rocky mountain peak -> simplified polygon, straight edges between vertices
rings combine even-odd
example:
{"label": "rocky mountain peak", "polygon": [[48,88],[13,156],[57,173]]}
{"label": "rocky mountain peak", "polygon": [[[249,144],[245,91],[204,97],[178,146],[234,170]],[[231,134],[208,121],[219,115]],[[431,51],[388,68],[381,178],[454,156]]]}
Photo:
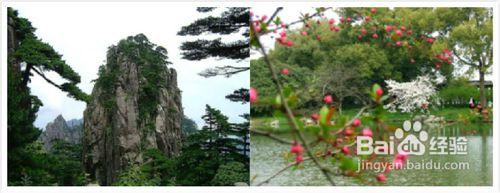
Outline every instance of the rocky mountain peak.
{"label": "rocky mountain peak", "polygon": [[48,123],[39,138],[43,142],[45,150],[51,150],[54,140],[62,140],[69,143],[73,144],[77,144],[81,143],[82,133],[82,122],[80,118],[79,125],[77,119],[69,126],[67,122],[62,115],[58,115],[53,121]]}
{"label": "rocky mountain peak", "polygon": [[92,93],[91,98],[84,113],[84,123],[83,156],[86,169],[89,174],[103,185],[111,185],[116,182],[120,172],[135,164],[140,164],[144,162],[143,153],[148,149],[158,149],[167,156],[174,156],[179,153],[181,136],[181,123],[183,116],[180,91],[177,85],[177,75],[175,70],[167,67],[167,50],[150,42],[142,33],[122,40],[116,45],[111,46],[108,51],[106,64],[101,66]]}

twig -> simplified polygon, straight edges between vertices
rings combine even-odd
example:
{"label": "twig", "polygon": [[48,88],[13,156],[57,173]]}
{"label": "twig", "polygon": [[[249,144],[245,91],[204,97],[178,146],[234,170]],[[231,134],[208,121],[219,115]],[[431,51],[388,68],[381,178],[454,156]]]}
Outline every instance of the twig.
{"label": "twig", "polygon": [[367,107],[363,107],[363,108],[359,110],[357,114],[348,122],[346,123],[342,129],[340,129],[334,133],[336,135],[341,133],[348,127],[352,124],[355,119],[360,117],[364,111],[365,111],[369,108]]}
{"label": "twig", "polygon": [[273,14],[268,20],[266,23],[267,25],[271,24],[269,23],[272,22],[272,21],[283,8],[284,7],[279,7],[277,8],[276,8],[275,12]]}
{"label": "twig", "polygon": [[276,177],[288,169],[298,164],[295,162],[290,164],[278,171],[276,173],[269,177],[265,180],[257,184],[257,186],[262,186],[264,184],[268,183],[268,182]]}
{"label": "twig", "polygon": [[368,109],[368,107],[364,106],[366,107],[364,107],[358,111],[358,112],[350,121],[346,123],[344,127],[350,126],[354,121],[355,119],[359,118],[366,109]]}
{"label": "twig", "polygon": [[[270,138],[280,143],[281,143],[285,144],[290,145],[294,143],[290,141],[288,141],[277,136],[272,134],[271,132],[268,132],[256,129],[250,129],[250,133],[251,132],[255,134]],[[320,140],[316,140],[309,143],[309,146],[312,147],[317,146],[315,145],[319,144]]]}
{"label": "twig", "polygon": [[250,132],[263,136],[265,136],[272,139],[284,144],[293,144],[293,142],[288,141],[284,139],[278,137],[269,132],[267,132],[255,129],[250,129]]}
{"label": "twig", "polygon": [[280,80],[279,80],[271,62],[264,47],[261,43],[258,33],[254,33],[257,42],[259,46],[260,50],[264,57],[264,60],[267,64],[272,76],[272,78],[277,88],[280,97],[283,102],[283,106],[286,112],[287,118],[292,128],[297,134],[301,143],[304,145],[304,149],[308,155],[322,172],[331,185],[336,185],[332,178],[329,174],[329,170],[323,166],[319,162],[314,156],[309,147],[308,143],[307,143],[303,134],[299,129],[299,127],[291,110],[285,98]]}
{"label": "twig", "polygon": [[[322,12],[317,12],[309,16],[304,17],[298,20],[288,23],[287,26],[295,25],[296,24],[305,22],[307,20],[320,15],[320,13],[324,12],[328,10],[332,9],[332,7],[327,7],[329,8],[325,8]],[[268,32],[272,32],[272,31],[281,29],[284,27],[280,26],[276,26],[278,27],[272,29],[268,29]],[[280,9],[279,11],[281,11]],[[271,21],[270,19],[269,21]]]}
{"label": "twig", "polygon": [[[265,180],[257,184],[257,186],[262,186],[263,184],[270,183],[268,182],[284,172],[285,171],[290,168],[294,166],[300,164],[296,162],[288,164],[286,167],[285,167],[278,171],[274,174],[269,177]],[[339,152],[341,151],[336,151],[335,153],[327,154],[320,155],[322,156],[320,157],[330,156]],[[308,158],[304,158],[303,162],[308,161],[314,159],[311,157],[306,157]]]}

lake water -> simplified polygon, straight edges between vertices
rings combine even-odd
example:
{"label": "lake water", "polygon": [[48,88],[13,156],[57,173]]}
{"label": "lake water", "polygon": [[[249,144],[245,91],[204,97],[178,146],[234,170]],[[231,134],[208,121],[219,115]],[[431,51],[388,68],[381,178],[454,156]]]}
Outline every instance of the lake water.
{"label": "lake water", "polygon": [[[420,156],[409,156],[410,162],[419,162],[432,159],[433,162],[446,163],[468,163],[468,169],[456,170],[396,170],[391,172],[387,177],[387,182],[383,184],[379,183],[369,183],[361,182],[357,179],[352,177],[346,177],[341,175],[333,176],[337,186],[338,185],[350,186],[355,185],[378,185],[401,186],[492,186],[492,139],[491,124],[481,125],[469,125],[465,126],[457,124],[443,128],[436,128],[430,129],[424,128],[429,134],[429,136],[465,136],[467,139],[467,155],[431,155],[427,154]],[[279,143],[264,136],[251,135],[251,162],[250,166],[252,185],[256,185],[286,166],[287,163],[282,156],[291,149],[289,145]],[[311,161],[306,161],[301,168],[293,171],[289,169],[278,176],[265,185],[291,186],[315,186],[330,185],[322,174]],[[290,135],[282,134],[278,137],[290,139]]]}

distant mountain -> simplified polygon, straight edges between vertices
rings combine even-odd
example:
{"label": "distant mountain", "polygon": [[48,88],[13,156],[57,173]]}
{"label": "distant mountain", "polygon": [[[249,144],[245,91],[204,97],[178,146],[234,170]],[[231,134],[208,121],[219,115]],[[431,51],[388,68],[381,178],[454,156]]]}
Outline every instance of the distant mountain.
{"label": "distant mountain", "polygon": [[66,123],[69,127],[82,126],[83,124],[83,118],[79,119],[73,119],[66,121]]}
{"label": "distant mountain", "polygon": [[72,144],[80,144],[82,140],[83,124],[83,119],[74,119],[67,121],[64,119],[62,115],[58,115],[55,120],[47,124],[46,129],[42,133],[39,138],[40,141],[42,141],[46,150],[51,150],[54,140],[62,140]]}

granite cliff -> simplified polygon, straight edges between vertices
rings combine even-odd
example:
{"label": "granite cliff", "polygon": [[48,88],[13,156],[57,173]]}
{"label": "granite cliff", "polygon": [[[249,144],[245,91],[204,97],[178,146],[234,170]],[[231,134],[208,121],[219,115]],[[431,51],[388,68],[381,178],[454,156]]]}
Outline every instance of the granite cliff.
{"label": "granite cliff", "polygon": [[147,149],[158,149],[168,157],[177,156],[181,147],[181,124],[183,116],[183,111],[181,101],[181,92],[177,85],[177,75],[175,70],[167,67],[168,63],[167,50],[150,42],[142,33],[127,38],[112,46],[108,49],[106,64],[101,66],[91,95],[91,99],[84,113],[83,161],[87,172],[102,185],[113,185],[117,180],[120,172],[135,164],[141,164],[145,162],[143,154]]}

